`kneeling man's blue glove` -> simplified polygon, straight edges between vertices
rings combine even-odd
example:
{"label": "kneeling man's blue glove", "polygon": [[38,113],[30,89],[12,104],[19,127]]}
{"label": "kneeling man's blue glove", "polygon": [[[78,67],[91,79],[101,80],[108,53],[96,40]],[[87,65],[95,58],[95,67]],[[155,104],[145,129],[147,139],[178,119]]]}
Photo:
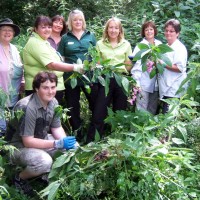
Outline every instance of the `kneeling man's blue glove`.
{"label": "kneeling man's blue glove", "polygon": [[75,136],[68,136],[59,140],[55,140],[54,145],[54,146],[56,149],[60,149],[64,148],[68,150],[74,148],[75,142],[76,144],[76,140]]}

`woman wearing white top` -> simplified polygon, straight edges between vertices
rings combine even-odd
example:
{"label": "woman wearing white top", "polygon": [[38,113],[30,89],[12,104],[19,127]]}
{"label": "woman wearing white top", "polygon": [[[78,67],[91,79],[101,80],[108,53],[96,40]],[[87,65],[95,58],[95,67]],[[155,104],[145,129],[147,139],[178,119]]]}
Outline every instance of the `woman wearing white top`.
{"label": "woman wearing white top", "polygon": [[[186,71],[187,57],[187,51],[186,47],[182,44],[178,38],[179,35],[181,30],[180,23],[177,19],[171,19],[166,22],[164,27],[165,31],[164,32],[167,42],[167,44],[175,51],[166,54],[171,61],[172,62],[172,66],[166,66],[163,74],[159,76],[159,89],[160,97],[161,99],[165,99],[175,97],[180,98],[183,94],[183,92],[177,94],[177,90],[178,90],[182,82],[186,77],[187,75]],[[168,109],[169,105],[165,102],[163,103],[162,112],[165,113],[169,110]],[[186,85],[184,86],[185,90],[186,92]]]}
{"label": "woman wearing white top", "polygon": [[[142,72],[142,69],[141,60],[138,60],[134,65],[131,71],[132,76],[136,81],[141,90],[136,100],[136,108],[139,110],[145,110],[151,112],[152,114],[156,114],[158,105],[158,89],[156,77],[155,75],[151,80],[149,73],[150,72],[144,71],[146,72]],[[154,45],[158,45],[162,42],[154,38],[157,34],[157,29],[153,21],[146,21],[142,26],[141,35],[144,39],[140,42],[148,45],[152,44]],[[132,56],[133,56],[137,55],[135,54],[140,51],[140,49],[136,46],[133,52]]]}

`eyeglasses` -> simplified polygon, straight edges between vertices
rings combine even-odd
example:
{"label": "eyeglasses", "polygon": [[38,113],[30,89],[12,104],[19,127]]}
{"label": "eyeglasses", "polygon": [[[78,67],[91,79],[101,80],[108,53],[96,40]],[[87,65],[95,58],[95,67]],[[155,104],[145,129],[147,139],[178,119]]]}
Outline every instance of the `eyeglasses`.
{"label": "eyeglasses", "polygon": [[166,33],[170,32],[169,33],[177,32],[176,31],[168,30],[163,31]]}
{"label": "eyeglasses", "polygon": [[12,32],[13,34],[14,30],[10,29],[0,29],[0,31],[4,32],[8,32],[11,33]]}

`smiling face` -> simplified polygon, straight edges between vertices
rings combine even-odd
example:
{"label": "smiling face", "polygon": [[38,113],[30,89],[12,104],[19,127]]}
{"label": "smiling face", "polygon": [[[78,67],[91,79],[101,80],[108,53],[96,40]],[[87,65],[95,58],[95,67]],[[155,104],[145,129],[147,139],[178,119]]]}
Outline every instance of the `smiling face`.
{"label": "smiling face", "polygon": [[55,97],[56,93],[56,82],[52,82],[49,80],[46,81],[40,84],[40,86],[37,90],[36,88],[36,92],[43,105],[45,105],[45,106]]}
{"label": "smiling face", "polygon": [[145,28],[144,31],[145,37],[147,41],[154,39],[155,35],[155,32],[153,27],[149,26]]}
{"label": "smiling face", "polygon": [[112,22],[111,20],[108,26],[107,31],[109,39],[110,41],[110,39],[113,40],[118,40],[118,37],[120,33],[120,27],[118,23],[113,20]]}
{"label": "smiling face", "polygon": [[178,37],[179,36],[179,32],[176,32],[176,31],[172,25],[169,25],[165,27],[165,29],[164,33],[167,41],[169,45],[173,44],[174,41],[175,43],[175,41]]}
{"label": "smiling face", "polygon": [[55,20],[54,22],[53,20],[52,31],[53,32],[58,33],[62,33],[61,32],[63,29],[63,24],[62,20]]}
{"label": "smiling face", "polygon": [[9,43],[13,38],[15,33],[12,27],[10,26],[1,26],[0,29],[0,40],[2,43],[6,43],[4,42]]}
{"label": "smiling face", "polygon": [[72,27],[72,30],[74,30],[78,31],[83,30],[83,19],[82,15],[78,14],[74,14],[72,18],[72,25],[71,23]]}
{"label": "smiling face", "polygon": [[37,28],[35,28],[35,32],[39,35],[40,35],[40,37],[44,39],[45,40],[46,40],[50,37],[52,30],[52,26],[43,24],[39,24]]}

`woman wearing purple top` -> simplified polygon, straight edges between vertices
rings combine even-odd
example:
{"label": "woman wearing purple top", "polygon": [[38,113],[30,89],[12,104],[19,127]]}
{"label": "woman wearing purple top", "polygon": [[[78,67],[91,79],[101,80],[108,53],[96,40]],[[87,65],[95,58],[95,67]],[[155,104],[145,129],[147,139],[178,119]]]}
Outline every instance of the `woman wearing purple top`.
{"label": "woman wearing purple top", "polygon": [[61,39],[62,35],[66,33],[67,29],[66,23],[64,17],[60,15],[55,15],[57,16],[52,17],[52,31],[51,35],[48,39],[49,42],[53,48],[57,50],[59,44]]}

